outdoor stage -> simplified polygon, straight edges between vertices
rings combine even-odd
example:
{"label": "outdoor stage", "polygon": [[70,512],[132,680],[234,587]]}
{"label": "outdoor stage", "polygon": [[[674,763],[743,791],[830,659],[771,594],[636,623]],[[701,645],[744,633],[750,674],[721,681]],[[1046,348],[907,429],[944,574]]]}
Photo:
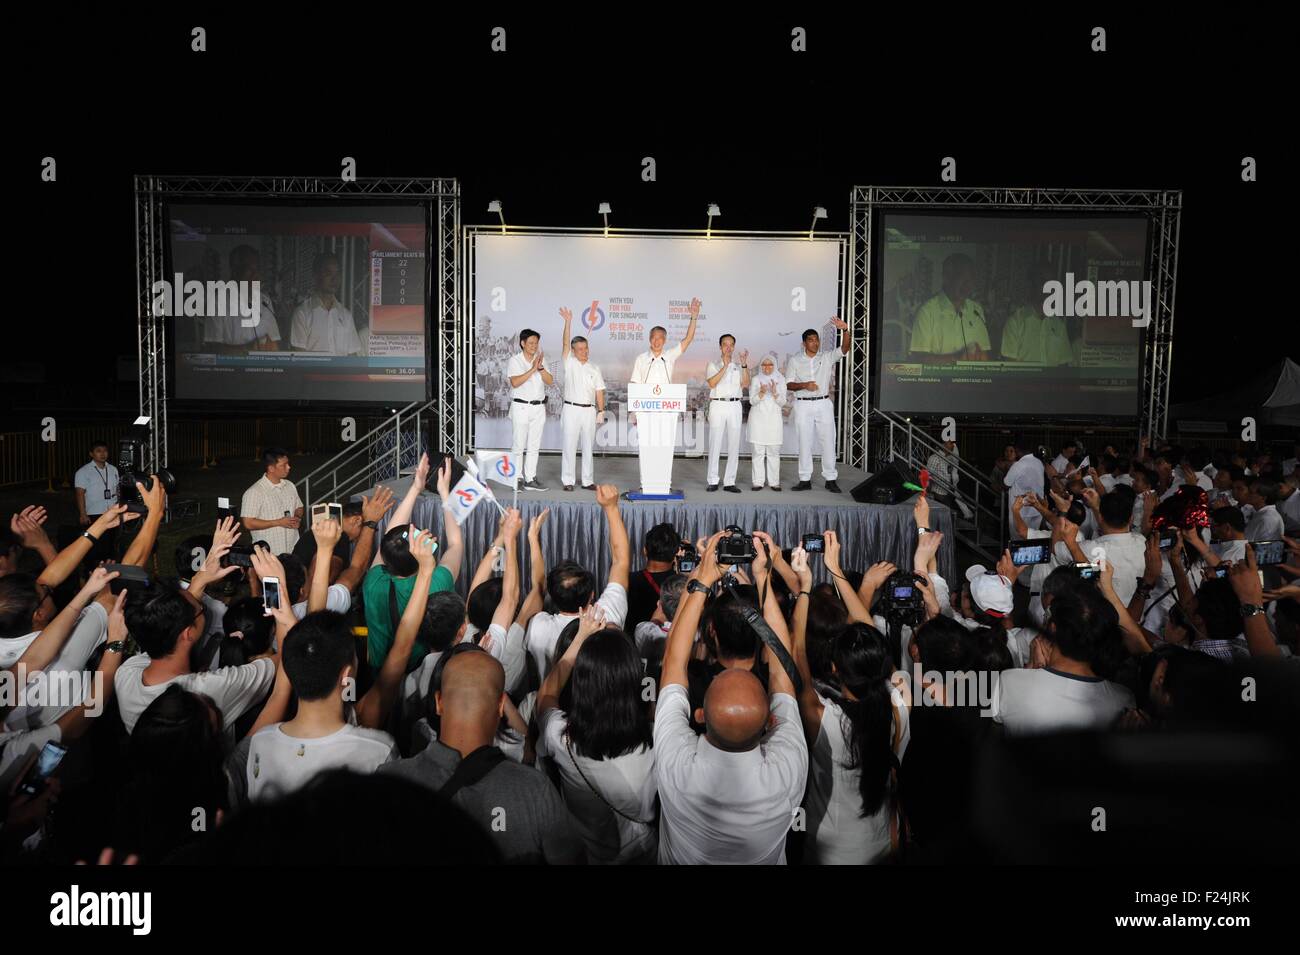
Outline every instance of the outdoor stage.
{"label": "outdoor stage", "polygon": [[[911,501],[897,505],[859,504],[847,492],[868,477],[864,471],[840,465],[837,481],[845,493],[828,493],[819,474],[814,474],[812,491],[790,491],[797,478],[795,461],[782,460],[782,492],[749,490],[750,458],[742,456],[738,482],[743,494],[705,491],[705,458],[676,458],[673,486],[686,494],[684,502],[619,502],[632,546],[634,569],[645,562],[641,550],[646,532],[659,522],[670,521],[689,539],[709,535],[732,523],[747,531],[766,530],[781,547],[796,546],[802,534],[836,530],[843,548],[842,564],[846,569],[865,570],[875,561],[886,560],[910,568],[916,537]],[[601,584],[610,559],[605,523],[596,504],[594,491],[564,492],[559,482],[559,455],[542,454],[537,478],[550,489],[544,492],[519,491],[518,504],[525,522],[544,508],[552,510],[541,539],[548,567],[563,559],[574,559],[595,571]],[[477,507],[463,527],[467,552],[460,579],[462,591],[495,534],[500,513],[488,502]],[[622,492],[639,486],[637,458],[629,456],[596,456],[595,473],[597,483],[613,483]],[[939,552],[939,571],[951,584],[956,578],[950,509],[932,501],[931,526],[946,535]],[[413,518],[418,527],[442,526],[435,518],[436,496],[430,487],[417,502]],[[409,476],[388,484],[399,500],[411,483]],[[510,507],[511,489],[491,483],[503,506]],[[830,580],[820,559],[814,559],[814,576],[819,582]]]}

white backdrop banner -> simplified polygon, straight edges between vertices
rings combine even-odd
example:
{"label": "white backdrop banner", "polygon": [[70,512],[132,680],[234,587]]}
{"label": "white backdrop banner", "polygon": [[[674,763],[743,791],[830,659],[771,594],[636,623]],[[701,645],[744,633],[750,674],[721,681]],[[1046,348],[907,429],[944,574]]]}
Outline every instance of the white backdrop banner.
{"label": "white backdrop banner", "polygon": [[[561,450],[562,385],[560,307],[573,311],[571,334],[589,339],[590,361],[600,368],[606,385],[607,422],[596,431],[596,448],[629,451],[636,448],[635,427],[629,428],[625,414],[626,386],[637,354],[648,350],[649,329],[660,324],[668,330],[667,348],[682,340],[688,325],[690,299],[697,296],[702,303],[696,338],[675,366],[674,381],[687,385],[690,398],[679,436],[679,449],[688,453],[707,449],[705,367],[719,356],[718,338],[725,333],[736,337],[735,356],[748,349],[751,372],[756,374],[763,355],[772,355],[783,374],[789,357],[799,351],[802,331],[811,327],[820,333],[824,350],[834,346],[835,330],[829,321],[839,310],[838,281],[842,240],[836,239],[786,239],[478,234],[475,239],[474,288],[475,447],[510,448],[510,386],[505,371],[509,358],[520,350],[518,335],[525,328],[535,329],[555,384],[547,389],[547,415],[542,449]],[[788,407],[784,451],[798,451]]]}

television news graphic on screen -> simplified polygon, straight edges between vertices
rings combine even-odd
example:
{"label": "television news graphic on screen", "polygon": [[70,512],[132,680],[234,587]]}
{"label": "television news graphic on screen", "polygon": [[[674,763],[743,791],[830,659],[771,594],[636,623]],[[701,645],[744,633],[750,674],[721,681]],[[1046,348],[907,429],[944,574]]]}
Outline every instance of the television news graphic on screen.
{"label": "television news graphic on screen", "polygon": [[[834,347],[837,333],[829,318],[839,314],[840,239],[641,236],[507,235],[481,233],[474,240],[474,443],[478,448],[509,448],[512,441],[507,363],[520,351],[519,332],[528,327],[541,333],[540,348],[556,384],[546,387],[547,415],[541,447],[549,451],[562,449],[562,306],[574,313],[570,334],[587,338],[591,363],[599,368],[605,385],[606,423],[596,429],[595,449],[635,452],[637,430],[624,426],[628,385],[637,355],[649,349],[649,331],[657,325],[667,328],[667,349],[682,341],[689,323],[689,304],[694,296],[702,302],[695,340],[674,367],[673,382],[688,385],[688,408],[678,425],[678,452],[706,450],[709,391],[704,375],[709,362],[719,360],[719,337],[727,332],[736,338],[734,361],[747,349],[750,374],[757,376],[764,356],[773,357],[776,374],[784,375],[789,358],[799,352],[804,329],[818,330],[823,351]],[[783,451],[798,452],[793,421],[787,422]],[[846,358],[832,380],[832,397],[845,373]],[[782,412],[789,419],[795,402],[789,398]]]}
{"label": "television news graphic on screen", "polygon": [[875,344],[879,370],[877,403],[883,410],[907,413],[964,413],[1034,417],[1047,415],[1128,416],[1137,413],[1143,329],[1153,309],[1147,272],[1148,222],[1142,217],[1082,217],[884,213],[876,261]]}
{"label": "television news graphic on screen", "polygon": [[153,287],[155,313],[171,316],[175,354],[175,394],[180,399],[227,400],[310,400],[340,402],[392,402],[422,400],[426,394],[426,210],[408,205],[329,206],[239,205],[210,203],[170,205],[170,260],[165,279]]}

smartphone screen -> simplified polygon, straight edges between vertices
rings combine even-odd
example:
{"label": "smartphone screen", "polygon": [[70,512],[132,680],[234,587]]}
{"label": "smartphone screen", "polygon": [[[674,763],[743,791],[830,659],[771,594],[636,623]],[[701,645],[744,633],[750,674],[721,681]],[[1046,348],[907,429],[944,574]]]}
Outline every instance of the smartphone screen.
{"label": "smartphone screen", "polygon": [[1251,545],[1255,553],[1256,562],[1258,566],[1266,566],[1279,564],[1283,562],[1285,548],[1283,540],[1256,541]]}
{"label": "smartphone screen", "polygon": [[905,585],[903,586],[896,586],[893,591],[893,595],[895,599],[909,599],[913,597],[915,589],[911,586]]}
{"label": "smartphone screen", "polygon": [[343,508],[342,504],[336,503],[331,503],[326,505],[328,518],[337,522],[341,525],[343,517]]}
{"label": "smartphone screen", "polygon": [[328,504],[312,504],[312,519],[313,523],[328,516]]}
{"label": "smartphone screen", "polygon": [[65,747],[53,742],[47,742],[42,749],[36,761],[26,775],[20,786],[20,791],[29,795],[36,795],[42,791],[44,780],[50,776],[61,761],[67,751]]}
{"label": "smartphone screen", "polygon": [[820,535],[804,535],[802,543],[806,552],[811,553],[820,553],[824,552],[824,538]]}
{"label": "smartphone screen", "polygon": [[280,605],[280,582],[278,578],[272,577],[265,577],[262,582],[264,601],[264,606],[268,609],[279,609]]}
{"label": "smartphone screen", "polygon": [[1011,550],[1011,555],[1013,566],[1024,566],[1045,563],[1049,560],[1049,553],[1047,545],[1042,544],[1021,545]]}

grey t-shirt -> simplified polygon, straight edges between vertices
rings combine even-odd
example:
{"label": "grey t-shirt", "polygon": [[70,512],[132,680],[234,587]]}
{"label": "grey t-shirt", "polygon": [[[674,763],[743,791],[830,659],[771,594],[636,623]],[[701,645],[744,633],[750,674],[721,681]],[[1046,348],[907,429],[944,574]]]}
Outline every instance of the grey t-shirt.
{"label": "grey t-shirt", "polygon": [[[545,775],[537,770],[507,759],[493,767],[479,782],[461,788],[451,799],[454,804],[473,818],[496,844],[506,862],[512,864],[578,864],[584,860],[584,850],[561,797]],[[376,772],[394,774],[434,791],[440,790],[449,780],[461,761],[460,752],[434,739],[417,756],[392,762],[380,767]]]}

